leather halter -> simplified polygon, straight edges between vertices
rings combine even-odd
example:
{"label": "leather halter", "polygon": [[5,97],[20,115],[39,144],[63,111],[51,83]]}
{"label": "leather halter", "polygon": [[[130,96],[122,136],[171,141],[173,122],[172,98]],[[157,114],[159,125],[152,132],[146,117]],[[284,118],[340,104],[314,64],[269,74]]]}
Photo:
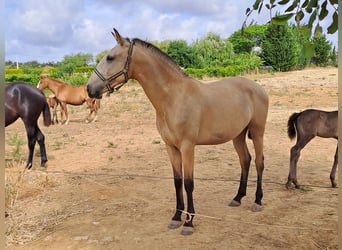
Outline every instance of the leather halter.
{"label": "leather halter", "polygon": [[[123,69],[120,71],[107,78],[104,77],[97,68],[94,69],[94,73],[104,82],[108,90],[108,95],[113,92],[119,90],[128,80],[128,72],[132,54],[134,42],[130,42],[130,44],[126,61]],[[115,87],[113,88],[110,84],[110,82],[122,75],[124,75],[125,79],[125,81],[119,84]]]}

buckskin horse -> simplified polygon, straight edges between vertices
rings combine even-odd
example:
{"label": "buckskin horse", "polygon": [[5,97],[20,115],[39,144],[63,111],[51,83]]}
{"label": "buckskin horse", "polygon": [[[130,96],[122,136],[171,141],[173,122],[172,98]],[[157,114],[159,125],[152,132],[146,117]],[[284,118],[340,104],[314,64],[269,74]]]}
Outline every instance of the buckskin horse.
{"label": "buckskin horse", "polygon": [[[193,200],[194,180],[194,149],[196,145],[209,145],[220,144],[232,140],[239,157],[241,168],[241,177],[238,192],[229,205],[234,206],[240,206],[242,198],[246,195],[247,182],[251,158],[246,142],[246,135],[248,131],[253,141],[256,155],[255,161],[257,173],[257,184],[255,200],[252,211],[262,211],[262,177],[264,168],[263,139],[268,109],[268,97],[265,91],[259,85],[252,81],[241,77],[233,77],[208,84],[204,84],[184,73],[178,65],[167,55],[151,44],[141,40],[124,38],[114,29],[113,35],[118,44],[103,57],[88,80],[87,89],[90,97],[101,98],[104,92],[112,92],[120,88],[130,79],[134,79],[139,82],[156,111],[156,120],[157,128],[166,146],[167,152],[173,169],[174,183],[176,194],[176,211],[168,227],[172,230],[184,224],[180,234],[187,235],[193,234],[193,220],[195,213]],[[186,220],[183,224],[181,216],[184,209],[183,190],[183,179],[187,198],[187,205]]]}
{"label": "buckskin horse", "polygon": [[6,127],[14,122],[20,117],[24,123],[27,134],[28,140],[29,153],[26,167],[29,169],[32,167],[32,162],[35,144],[37,141],[40,147],[41,161],[41,167],[46,167],[47,159],[45,145],[45,138],[38,126],[37,121],[42,112],[43,114],[44,125],[48,127],[51,123],[51,116],[49,107],[44,94],[38,89],[31,85],[21,82],[13,82],[5,86],[5,127]]}
{"label": "buckskin horse", "polygon": [[[81,105],[86,102],[90,111],[89,115],[86,118],[86,122],[92,122],[96,121],[98,109],[100,108],[100,100],[89,97],[86,90],[86,85],[72,86],[59,80],[49,77],[45,76],[41,76],[39,81],[37,87],[42,90],[46,88],[50,89],[56,97],[61,107],[61,115],[65,114],[64,115],[66,120],[63,123],[67,125],[69,122],[69,118],[67,110],[67,104],[76,105]],[[91,120],[90,118],[93,112],[95,117]]]}
{"label": "buckskin horse", "polygon": [[[290,153],[290,165],[288,179],[285,187],[290,188],[292,183],[294,184],[296,188],[300,187],[297,180],[297,163],[300,156],[300,152],[314,137],[318,136],[324,138],[333,138],[338,139],[338,134],[337,130],[338,126],[338,111],[334,111],[330,112],[320,110],[312,109],[308,109],[298,113],[294,113],[289,117],[288,122],[288,135],[290,139],[294,139],[297,134],[297,141],[295,145],[291,148]],[[337,168],[338,160],[338,147],[337,145],[334,160],[330,175],[331,184],[333,188],[337,187],[335,180],[335,173]]]}

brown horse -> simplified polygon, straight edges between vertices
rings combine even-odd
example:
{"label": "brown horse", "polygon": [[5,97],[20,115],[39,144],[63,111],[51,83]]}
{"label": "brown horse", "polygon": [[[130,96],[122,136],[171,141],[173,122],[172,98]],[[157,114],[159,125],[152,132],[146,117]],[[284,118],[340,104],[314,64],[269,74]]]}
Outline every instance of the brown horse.
{"label": "brown horse", "polygon": [[[94,98],[90,98],[87,93],[86,89],[86,85],[75,86],[75,87],[56,79],[44,76],[42,76],[39,81],[37,87],[42,90],[46,88],[50,89],[53,92],[61,106],[62,112],[65,116],[65,120],[64,124],[68,124],[69,120],[67,109],[67,104],[76,105],[81,105],[85,102],[87,102],[88,107],[90,110],[90,112],[86,119],[86,123],[92,121],[92,122],[96,121],[97,117],[97,112],[100,106],[100,100]],[[95,117],[91,120],[90,118],[93,112]]]}
{"label": "brown horse", "polygon": [[57,108],[60,103],[58,99],[53,95],[49,95],[51,96],[46,97],[47,102],[49,106],[52,111],[52,119],[51,124],[56,124],[54,123],[58,124],[57,112]]}
{"label": "brown horse", "polygon": [[[338,111],[327,112],[325,111],[312,109],[308,109],[298,113],[294,113],[289,117],[288,124],[288,135],[290,139],[294,139],[297,133],[297,141],[295,145],[291,148],[290,155],[290,165],[288,179],[286,186],[288,188],[290,188],[292,182],[296,188],[300,187],[297,180],[297,163],[300,156],[300,152],[314,137],[318,136],[324,138],[333,138],[338,139],[337,126],[338,128]],[[337,146],[334,158],[334,160],[330,176],[331,184],[334,189],[337,185],[335,181],[335,173],[337,168],[338,160],[338,146]]]}
{"label": "brown horse", "polygon": [[186,235],[193,233],[193,220],[195,213],[193,202],[194,178],[194,151],[195,145],[209,145],[220,144],[232,140],[239,157],[241,166],[241,177],[239,190],[234,199],[230,202],[229,206],[240,206],[242,197],[246,195],[247,182],[251,158],[246,143],[246,133],[250,132],[254,145],[256,158],[257,184],[255,202],[251,210],[259,212],[262,208],[262,177],[264,168],[263,145],[263,139],[268,109],[268,97],[266,93],[259,85],[252,81],[241,77],[235,77],[226,79],[208,84],[204,84],[186,75],[174,61],[160,50],[151,44],[137,39],[131,40],[123,37],[114,29],[113,35],[119,44],[109,51],[99,63],[89,79],[87,89],[90,97],[101,98],[102,94],[108,91],[111,92],[119,88],[129,79],[136,79],[141,85],[156,111],[157,128],[165,144],[173,169],[176,198],[176,211],[168,227],[173,229],[182,225],[181,216],[184,209],[183,192],[183,179],[187,198],[187,206],[186,218],[181,234]]}

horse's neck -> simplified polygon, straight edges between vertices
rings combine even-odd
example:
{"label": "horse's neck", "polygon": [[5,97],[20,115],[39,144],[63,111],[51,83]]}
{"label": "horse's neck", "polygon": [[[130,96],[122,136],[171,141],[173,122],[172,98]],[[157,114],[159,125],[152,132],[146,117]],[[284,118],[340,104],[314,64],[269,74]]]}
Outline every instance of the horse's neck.
{"label": "horse's neck", "polygon": [[64,85],[64,84],[60,82],[53,79],[51,79],[48,83],[47,87],[54,93],[56,94],[57,93],[59,88],[63,85]]}
{"label": "horse's neck", "polygon": [[179,92],[184,86],[187,77],[188,76],[184,75],[172,66],[164,62],[163,59],[156,55],[154,55],[150,52],[140,48],[137,52],[139,59],[134,60],[134,57],[132,57],[132,63],[131,67],[135,68],[131,77],[138,81],[143,88],[147,96],[157,111],[163,108],[164,103],[170,101],[170,98],[174,98],[173,92]]}

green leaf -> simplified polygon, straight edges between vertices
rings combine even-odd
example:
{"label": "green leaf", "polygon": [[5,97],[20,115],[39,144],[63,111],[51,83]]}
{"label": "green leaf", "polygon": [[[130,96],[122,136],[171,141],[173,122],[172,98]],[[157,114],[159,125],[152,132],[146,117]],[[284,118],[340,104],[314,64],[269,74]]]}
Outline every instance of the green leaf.
{"label": "green leaf", "polygon": [[334,34],[338,29],[338,14],[335,12],[333,15],[333,21],[332,23],[327,29],[328,34]]}
{"label": "green leaf", "polygon": [[301,7],[302,8],[306,8],[308,4],[309,0],[305,0]]}
{"label": "green leaf", "polygon": [[297,22],[301,21],[304,17],[304,14],[302,10],[298,12],[297,11],[295,18],[296,22]]}
{"label": "green leaf", "polygon": [[292,4],[293,5],[291,5],[284,11],[286,12],[290,12],[294,10],[296,8],[297,8],[299,1],[300,0],[294,0]]}
{"label": "green leaf", "polygon": [[318,24],[320,23],[318,23],[315,28],[314,35],[314,37],[318,37],[322,35],[322,27]]}
{"label": "green leaf", "polygon": [[256,10],[258,9],[260,4],[261,0],[256,0],[253,5],[253,9]]}
{"label": "green leaf", "polygon": [[323,20],[328,14],[327,7],[326,9],[327,4],[327,0],[325,0],[321,6],[321,10],[319,16],[319,20]]}
{"label": "green leaf", "polygon": [[311,36],[311,29],[308,25],[304,25],[299,27],[299,32],[305,37],[309,39]]}
{"label": "green leaf", "polygon": [[278,2],[278,4],[283,5],[287,4],[290,0],[282,0]]}
{"label": "green leaf", "polygon": [[308,8],[317,8],[318,6],[318,0],[310,0],[309,5],[308,3]]}
{"label": "green leaf", "polygon": [[329,1],[331,5],[338,4],[338,0],[329,0]]}
{"label": "green leaf", "polygon": [[295,13],[290,13],[286,14],[280,15],[274,17],[271,19],[271,23],[279,25],[284,25],[289,21],[287,20],[291,19],[294,14]]}
{"label": "green leaf", "polygon": [[311,42],[305,42],[303,48],[304,46],[304,54],[305,58],[310,58],[314,56],[314,44]]}
{"label": "green leaf", "polygon": [[309,27],[312,27],[313,23],[315,20],[317,16],[317,9],[315,9],[315,11],[311,14],[308,24]]}

